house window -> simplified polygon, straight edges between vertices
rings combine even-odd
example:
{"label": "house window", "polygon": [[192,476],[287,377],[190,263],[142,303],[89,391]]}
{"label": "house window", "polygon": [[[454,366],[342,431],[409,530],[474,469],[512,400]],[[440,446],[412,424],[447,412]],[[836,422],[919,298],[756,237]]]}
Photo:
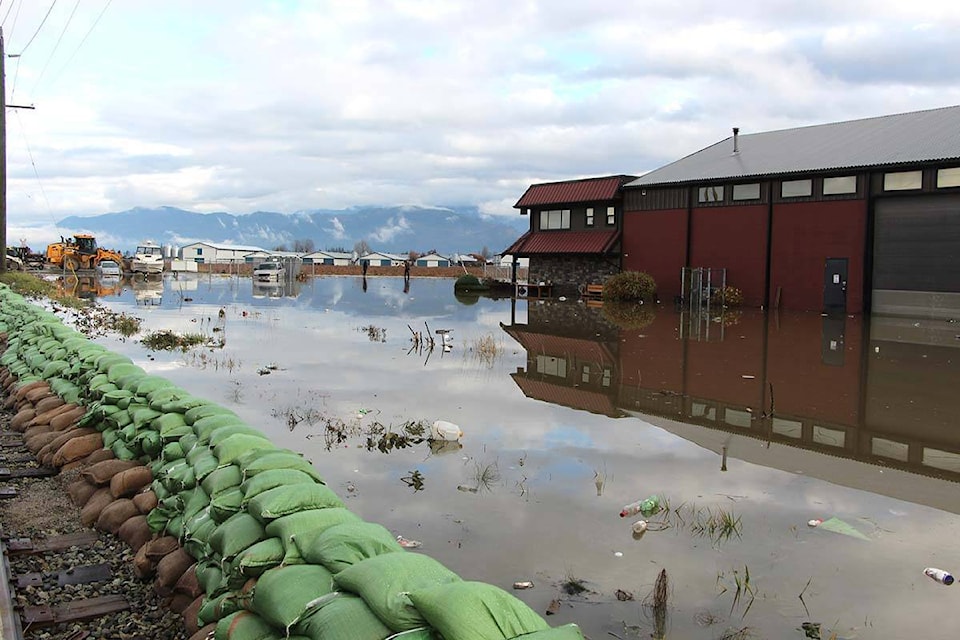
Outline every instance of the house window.
{"label": "house window", "polygon": [[956,168],[940,169],[937,173],[937,188],[957,187],[960,186],[960,167]]}
{"label": "house window", "polygon": [[196,248],[196,255],[198,256],[202,255],[203,251],[202,248]]}
{"label": "house window", "polygon": [[721,185],[714,185],[712,186],[700,187],[698,201],[702,203],[709,202],[722,202],[724,199],[724,187]]}
{"label": "house window", "polygon": [[611,377],[612,373],[610,368],[604,368],[602,373],[601,384],[604,387],[609,387],[611,383]]}
{"label": "house window", "polygon": [[566,367],[567,364],[565,359],[543,355],[538,355],[536,359],[538,373],[565,378],[567,374]]}
{"label": "house window", "polygon": [[812,195],[812,179],[799,180],[783,181],[781,184],[781,198],[804,197]]}
{"label": "house window", "polygon": [[856,193],[857,187],[856,176],[843,176],[839,177],[824,178],[823,183],[823,195],[830,195],[851,194]]}
{"label": "house window", "polygon": [[612,226],[616,223],[615,216],[615,207],[611,206],[607,208],[607,226]]}
{"label": "house window", "polygon": [[582,383],[590,383],[590,365],[583,365],[582,368],[581,379]]}
{"label": "house window", "polygon": [[733,192],[732,196],[734,201],[745,200],[755,200],[760,199],[760,183],[750,183],[748,184],[739,184],[733,186]]}
{"label": "house window", "polygon": [[891,191],[921,189],[922,184],[922,171],[895,172],[884,174],[884,183],[883,187],[885,191]]}
{"label": "house window", "polygon": [[551,229],[570,229],[570,209],[558,210],[541,211],[540,216],[540,230]]}
{"label": "house window", "polygon": [[591,227],[594,225],[594,210],[592,207],[586,209],[586,213],[585,222],[586,226]]}

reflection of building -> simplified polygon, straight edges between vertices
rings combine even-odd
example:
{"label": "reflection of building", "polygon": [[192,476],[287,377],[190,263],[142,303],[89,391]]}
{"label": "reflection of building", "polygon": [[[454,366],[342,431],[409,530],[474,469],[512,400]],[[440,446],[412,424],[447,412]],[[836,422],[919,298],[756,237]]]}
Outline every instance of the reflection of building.
{"label": "reflection of building", "polygon": [[130,280],[130,285],[134,292],[135,300],[138,306],[159,306],[162,302],[162,298],[164,290],[164,283],[162,278],[134,278]]}
{"label": "reflection of building", "polygon": [[[876,466],[960,481],[960,432],[955,425],[960,409],[960,344],[948,323],[906,321],[782,313],[771,316],[750,312],[730,318],[721,338],[706,340],[687,337],[688,317],[662,309],[643,330],[623,329],[614,338],[583,325],[577,337],[572,320],[555,314],[557,308],[572,307],[584,318],[590,310],[578,305],[531,305],[530,325],[506,325],[503,329],[527,349],[527,370],[512,375],[526,396],[565,406],[612,415],[631,414],[719,453],[792,472],[799,471],[838,483],[960,512],[960,500],[938,485],[928,485],[929,495],[915,496],[889,476],[876,478]],[[583,362],[605,366],[605,354],[613,358],[608,385],[576,386]],[[607,396],[602,400],[576,392],[582,390]],[[553,361],[565,361],[565,371]]]}

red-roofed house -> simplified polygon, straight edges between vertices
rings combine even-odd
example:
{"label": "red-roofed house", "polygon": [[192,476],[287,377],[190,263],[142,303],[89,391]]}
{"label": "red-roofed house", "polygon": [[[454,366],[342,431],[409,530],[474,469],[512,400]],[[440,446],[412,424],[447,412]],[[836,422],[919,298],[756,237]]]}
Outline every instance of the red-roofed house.
{"label": "red-roofed house", "polygon": [[621,270],[620,248],[623,208],[622,186],[636,178],[628,175],[610,176],[531,185],[514,206],[530,218],[530,229],[502,253],[529,258],[529,281],[552,283],[554,295],[576,295],[583,285],[600,283]]}

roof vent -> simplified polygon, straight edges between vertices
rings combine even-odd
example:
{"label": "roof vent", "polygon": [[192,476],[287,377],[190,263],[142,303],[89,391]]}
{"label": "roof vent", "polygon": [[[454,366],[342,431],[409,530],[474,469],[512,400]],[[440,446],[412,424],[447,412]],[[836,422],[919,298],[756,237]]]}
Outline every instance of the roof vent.
{"label": "roof vent", "polygon": [[733,153],[739,153],[739,139],[738,141],[739,133],[739,128],[734,126],[732,130],[733,132]]}

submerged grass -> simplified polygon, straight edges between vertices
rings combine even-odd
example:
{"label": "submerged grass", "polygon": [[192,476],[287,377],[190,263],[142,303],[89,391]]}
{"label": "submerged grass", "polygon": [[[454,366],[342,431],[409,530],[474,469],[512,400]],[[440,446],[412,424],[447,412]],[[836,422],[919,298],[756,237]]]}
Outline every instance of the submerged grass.
{"label": "submerged grass", "polygon": [[189,333],[179,334],[171,330],[160,330],[146,334],[141,340],[141,343],[149,349],[170,351],[175,350],[187,351],[191,348],[197,346],[216,346],[216,341],[202,334],[196,333]]}
{"label": "submerged grass", "polygon": [[497,338],[493,333],[489,333],[469,343],[467,347],[467,352],[471,354],[475,360],[488,367],[492,367],[495,363],[502,355],[504,351],[502,341]]}

